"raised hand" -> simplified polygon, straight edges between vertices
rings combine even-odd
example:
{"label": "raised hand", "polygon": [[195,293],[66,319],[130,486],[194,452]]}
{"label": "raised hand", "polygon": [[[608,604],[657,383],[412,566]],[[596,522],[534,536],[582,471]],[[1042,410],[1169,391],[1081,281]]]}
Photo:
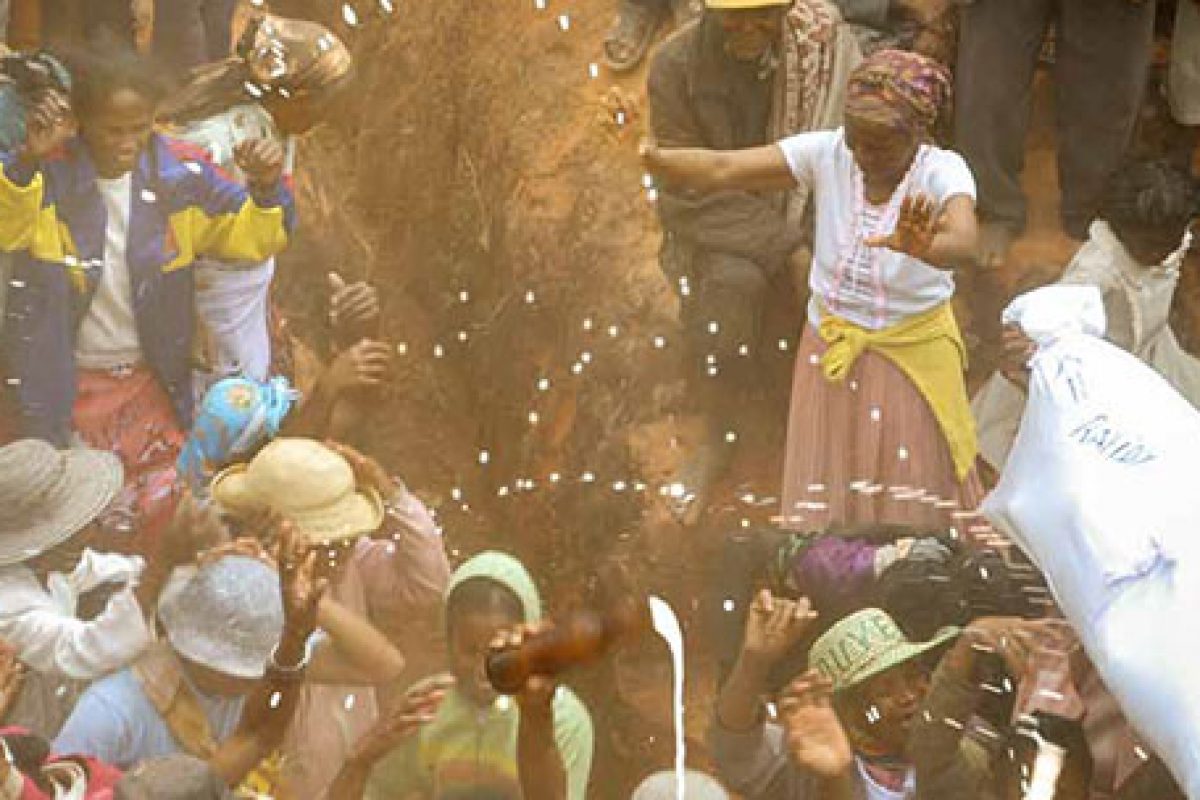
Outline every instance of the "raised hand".
{"label": "raised hand", "polygon": [[[552,678],[539,675],[531,675],[515,698],[523,713],[531,712],[543,715],[552,712],[552,702],[559,683]],[[521,647],[527,637],[533,637],[552,630],[555,624],[550,620],[542,620],[534,623],[522,624],[510,629],[499,631],[493,638],[489,646],[489,651],[494,653],[517,649]]]}
{"label": "raised hand", "polygon": [[925,260],[929,257],[940,222],[936,203],[928,195],[919,194],[906,197],[903,202],[895,230],[891,234],[872,237],[866,240],[865,244],[870,247],[884,248],[908,255],[919,260]]}
{"label": "raised hand", "polygon": [[25,159],[36,162],[44,158],[66,143],[77,131],[77,125],[68,99],[61,93],[52,89],[46,89],[30,106],[26,115],[26,138],[22,155]]}
{"label": "raised hand", "polygon": [[306,547],[290,522],[280,522],[278,562],[281,576],[281,584],[285,623],[283,636],[291,643],[306,642],[316,627],[318,612],[321,600],[328,588],[328,581],[316,578],[316,563],[317,551]]}
{"label": "raised hand", "polygon": [[797,764],[824,778],[836,778],[845,774],[853,762],[853,751],[845,731],[832,705],[832,683],[816,670],[809,670],[794,680],[788,685],[780,699],[779,709],[789,751]]}
{"label": "raised hand", "polygon": [[170,568],[192,563],[200,553],[228,543],[230,539],[229,533],[214,505],[196,500],[189,491],[185,490],[177,506],[174,517],[164,532],[159,551],[159,560],[165,567]]}
{"label": "raised hand", "polygon": [[340,353],[329,367],[329,379],[334,393],[340,395],[352,390],[377,387],[385,383],[389,377],[394,350],[391,346],[378,341],[364,339]]}
{"label": "raised hand", "polygon": [[282,177],[284,165],[284,152],[279,143],[271,139],[251,139],[242,142],[235,147],[234,156],[238,166],[246,176],[249,187],[254,191],[269,190],[275,187]]}
{"label": "raised hand", "polygon": [[396,492],[396,484],[379,462],[348,445],[333,441],[326,441],[325,445],[339,454],[350,464],[355,476],[356,484],[361,487],[369,487],[374,489],[386,500]]}
{"label": "raised hand", "polygon": [[796,601],[774,596],[768,589],[763,589],[756,596],[751,606],[747,619],[742,649],[743,654],[772,664],[778,661],[799,643],[817,615],[812,609],[807,597]]}
{"label": "raised hand", "polygon": [[348,284],[337,272],[329,272],[328,280],[331,293],[330,304],[330,319],[336,337],[340,339],[349,338],[350,333],[377,331],[380,314],[379,293],[375,287],[364,281],[360,281]]}
{"label": "raised hand", "polygon": [[448,673],[425,679],[410,687],[392,710],[380,718],[372,728],[360,738],[353,750],[349,760],[359,764],[372,765],[393,750],[418,731],[423,726],[433,721],[441,704],[454,685],[454,678]]}

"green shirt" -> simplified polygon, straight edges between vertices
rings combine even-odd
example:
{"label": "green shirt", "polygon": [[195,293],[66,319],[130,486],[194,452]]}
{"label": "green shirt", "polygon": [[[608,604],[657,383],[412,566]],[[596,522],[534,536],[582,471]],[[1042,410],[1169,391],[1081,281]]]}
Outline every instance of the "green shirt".
{"label": "green shirt", "polygon": [[[522,797],[517,769],[517,742],[519,710],[512,699],[502,698],[489,708],[479,709],[453,689],[445,699],[436,717],[415,736],[380,761],[371,775],[363,800],[390,800],[418,792],[434,800],[483,796],[497,800],[518,800]],[[555,739],[567,775],[569,800],[585,800],[593,751],[593,728],[588,710],[574,693],[561,686],[553,700]]]}

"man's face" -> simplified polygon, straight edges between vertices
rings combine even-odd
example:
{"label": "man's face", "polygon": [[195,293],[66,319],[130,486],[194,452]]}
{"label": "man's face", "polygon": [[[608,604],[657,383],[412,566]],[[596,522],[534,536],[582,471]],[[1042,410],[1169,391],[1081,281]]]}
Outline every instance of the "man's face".
{"label": "man's face", "polygon": [[155,109],[148,100],[130,89],[120,89],[112,94],[101,108],[95,109],[81,120],[81,135],[87,145],[98,173],[103,178],[109,179],[119,177],[133,170],[137,162],[138,155],[147,144],[153,129]]}
{"label": "man's face", "polygon": [[759,60],[780,38],[784,10],[783,6],[771,6],[766,8],[735,10],[721,10],[710,12],[716,14],[724,36],[724,51],[733,59],[745,62],[753,62]]}
{"label": "man's face", "polygon": [[928,691],[929,685],[927,676],[916,662],[910,661],[879,674],[854,691],[848,702],[848,709],[852,718],[846,721],[852,729],[892,753],[901,753],[905,749],[910,731]]}

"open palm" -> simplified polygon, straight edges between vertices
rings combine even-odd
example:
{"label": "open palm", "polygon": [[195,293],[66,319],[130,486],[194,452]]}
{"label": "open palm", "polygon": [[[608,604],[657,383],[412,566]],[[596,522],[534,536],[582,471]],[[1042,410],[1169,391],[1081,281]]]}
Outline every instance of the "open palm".
{"label": "open palm", "polygon": [[853,762],[853,752],[845,731],[832,706],[832,684],[815,670],[810,670],[792,681],[786,689],[780,705],[781,716],[790,753],[797,765],[825,778],[835,778],[843,775]]}
{"label": "open palm", "polygon": [[933,199],[923,193],[906,197],[903,201],[895,229],[891,234],[872,237],[864,242],[869,246],[889,249],[922,260],[927,260],[932,249],[934,239],[940,226],[940,222],[937,206]]}

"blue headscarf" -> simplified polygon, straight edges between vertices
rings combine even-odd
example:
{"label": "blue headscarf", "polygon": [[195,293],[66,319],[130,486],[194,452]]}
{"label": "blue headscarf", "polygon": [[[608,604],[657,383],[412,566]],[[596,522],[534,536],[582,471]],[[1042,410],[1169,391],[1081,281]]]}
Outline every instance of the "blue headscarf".
{"label": "blue headscarf", "polygon": [[241,377],[222,379],[210,388],[197,411],[193,428],[178,458],[177,472],[195,494],[204,495],[216,470],[242,457],[247,457],[277,435],[284,419],[298,396],[285,377],[275,377],[264,383]]}

